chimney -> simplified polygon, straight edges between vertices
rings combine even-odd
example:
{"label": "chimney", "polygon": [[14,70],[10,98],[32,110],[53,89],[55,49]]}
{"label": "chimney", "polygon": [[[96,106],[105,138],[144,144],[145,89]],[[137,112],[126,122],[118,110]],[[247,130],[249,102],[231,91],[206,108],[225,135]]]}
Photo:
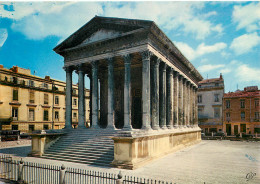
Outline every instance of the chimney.
{"label": "chimney", "polygon": [[221,72],[220,75],[220,79],[223,79],[222,74]]}
{"label": "chimney", "polygon": [[4,68],[5,67],[1,64],[0,63],[0,68]]}
{"label": "chimney", "polygon": [[50,76],[45,76],[46,81],[47,80],[50,80]]}

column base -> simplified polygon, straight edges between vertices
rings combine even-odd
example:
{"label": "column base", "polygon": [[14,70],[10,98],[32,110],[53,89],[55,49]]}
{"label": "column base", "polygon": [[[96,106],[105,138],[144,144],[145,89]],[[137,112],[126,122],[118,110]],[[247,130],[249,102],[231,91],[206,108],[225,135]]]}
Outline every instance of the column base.
{"label": "column base", "polygon": [[155,130],[159,130],[160,128],[157,124],[156,126],[152,126],[152,129]]}

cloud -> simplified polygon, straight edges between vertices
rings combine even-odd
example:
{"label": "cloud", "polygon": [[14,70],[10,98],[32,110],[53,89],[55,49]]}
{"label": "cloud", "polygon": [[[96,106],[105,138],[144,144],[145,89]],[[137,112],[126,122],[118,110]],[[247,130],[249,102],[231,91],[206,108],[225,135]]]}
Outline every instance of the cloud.
{"label": "cloud", "polygon": [[0,49],[2,47],[7,39],[8,35],[7,29],[0,29]]}
{"label": "cloud", "polygon": [[222,33],[223,29],[221,24],[216,25],[210,21],[211,17],[216,15],[217,13],[213,11],[201,13],[204,7],[205,2],[123,2],[19,2],[15,3],[4,3],[6,8],[4,6],[0,6],[1,15],[0,16],[13,19],[14,23],[12,27],[15,30],[23,33],[30,39],[41,39],[50,36],[66,37],[79,28],[96,15],[112,17],[117,17],[152,20],[155,21],[164,31],[169,32],[176,30],[180,32],[194,36],[197,39],[204,39],[213,33],[218,34]]}
{"label": "cloud", "polygon": [[246,31],[251,32],[258,30],[259,30],[260,22],[260,2],[256,3],[257,2],[253,2],[249,4],[244,6],[240,5],[234,6],[234,9],[232,14],[232,18],[233,22],[237,23],[237,30],[244,29],[246,29]]}
{"label": "cloud", "polygon": [[238,55],[244,54],[249,52],[255,47],[260,44],[260,38],[256,32],[255,33],[247,34],[245,34],[234,39],[231,44],[230,49],[231,49]]}
{"label": "cloud", "polygon": [[188,45],[188,44],[181,42],[174,42],[178,48],[179,48],[181,52],[183,52],[186,57],[190,60],[192,60],[198,57],[202,56],[206,54],[218,52],[226,48],[227,46],[226,44],[222,42],[216,43],[213,45],[206,45],[203,43],[200,44],[195,50]]}
{"label": "cloud", "polygon": [[[98,11],[102,13],[102,7],[101,3],[97,3],[91,2],[85,3],[79,2],[81,3],[57,3],[58,5],[54,7],[53,3],[49,3],[43,2],[45,3],[34,3],[38,5],[34,12],[34,13],[24,17],[20,20],[13,23],[12,28],[16,31],[22,32],[27,38],[36,40],[45,38],[48,36],[57,36],[63,39],[67,37],[78,29],[92,18],[95,14]],[[48,8],[47,12],[44,11]]]}
{"label": "cloud", "polygon": [[203,73],[203,72],[207,72],[212,70],[225,67],[226,66],[222,64],[216,65],[206,64],[208,65],[203,65],[198,67],[198,70]]}
{"label": "cloud", "polygon": [[243,64],[241,65],[237,68],[236,75],[238,77],[239,81],[248,82],[257,81],[255,82],[260,82],[260,68],[250,68],[247,64]]}
{"label": "cloud", "polygon": [[223,68],[225,69],[222,69],[218,72],[224,74],[232,72],[231,71],[231,69],[227,68]]}

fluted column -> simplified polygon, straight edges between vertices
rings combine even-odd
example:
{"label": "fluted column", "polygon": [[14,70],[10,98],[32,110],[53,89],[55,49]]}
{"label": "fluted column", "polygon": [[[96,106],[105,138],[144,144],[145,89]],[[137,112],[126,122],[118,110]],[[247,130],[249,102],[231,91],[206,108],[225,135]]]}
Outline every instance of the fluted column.
{"label": "fluted column", "polygon": [[85,75],[82,64],[81,63],[78,67],[78,114],[79,118],[78,123],[78,128],[86,128],[85,125],[85,94],[84,88],[85,89],[84,81]]}
{"label": "fluted column", "polygon": [[193,86],[191,83],[189,87],[190,91],[190,127],[192,127],[192,120],[193,114],[192,113],[193,101],[193,97],[192,86]]}
{"label": "fluted column", "polygon": [[167,93],[166,98],[167,98],[166,102],[167,106],[167,115],[166,113],[167,119],[167,128],[171,129],[172,127],[173,129],[173,69],[169,67],[167,71],[167,87],[166,85]]}
{"label": "fluted column", "polygon": [[183,78],[180,74],[178,80],[179,78],[179,107],[178,111],[180,112],[178,112],[179,122],[178,120],[179,127],[183,127]]}
{"label": "fluted column", "polygon": [[124,125],[123,129],[126,130],[130,130],[132,129],[131,120],[131,85],[131,59],[130,55],[125,55],[124,58],[125,73],[124,74]]}
{"label": "fluted column", "polygon": [[108,58],[108,90],[108,110],[107,119],[108,123],[107,124],[107,128],[115,129],[114,118],[114,59],[112,58]]}
{"label": "fluted column", "polygon": [[178,78],[179,74],[176,70],[174,73],[174,112],[173,110],[174,116],[174,127],[177,128],[179,124],[178,121],[179,117],[178,119],[178,110],[179,106],[178,108],[179,105],[178,100],[179,102],[178,98],[179,92],[179,82]]}
{"label": "fluted column", "polygon": [[186,115],[187,119],[186,117],[187,120],[186,125],[188,127],[190,127],[190,91],[189,87],[190,83],[189,81],[186,82],[187,94],[187,106],[186,110],[187,109]]}
{"label": "fluted column", "polygon": [[159,129],[159,64],[161,61],[158,57],[153,63],[151,77],[152,81],[151,82],[151,106],[152,104],[151,111],[152,116],[151,120],[152,124],[152,129],[156,129],[155,130]]}
{"label": "fluted column", "polygon": [[188,127],[187,126],[186,122],[187,124],[186,117],[186,112],[187,108],[186,110],[187,106],[187,92],[186,88],[187,90],[186,85],[186,83],[187,79],[185,78],[183,78],[183,84],[182,82],[183,88],[183,116],[182,114],[183,118],[183,123],[182,123],[184,128]]}
{"label": "fluted column", "polygon": [[100,128],[98,124],[98,114],[99,116],[98,107],[98,97],[99,99],[98,90],[98,61],[94,61],[91,63],[92,67],[92,76],[91,74],[92,82],[92,90],[91,88],[92,96],[92,127],[90,128],[95,128],[99,129]]}
{"label": "fluted column", "polygon": [[195,125],[197,128],[198,124],[198,106],[197,101],[198,103],[197,98],[197,87],[195,87]]}
{"label": "fluted column", "polygon": [[66,116],[65,125],[65,129],[72,129],[72,71],[73,71],[71,67],[66,67],[64,68],[66,72]]}
{"label": "fluted column", "polygon": [[150,123],[151,125],[150,114],[150,60],[152,53],[149,51],[145,51],[141,53],[142,57],[142,129],[151,129]]}
{"label": "fluted column", "polygon": [[166,129],[167,128],[166,125],[166,64],[162,62],[161,64],[160,81],[159,80],[160,84],[160,89],[159,93],[160,97],[159,104],[160,102],[160,109],[159,107],[160,113],[160,125],[162,129]]}

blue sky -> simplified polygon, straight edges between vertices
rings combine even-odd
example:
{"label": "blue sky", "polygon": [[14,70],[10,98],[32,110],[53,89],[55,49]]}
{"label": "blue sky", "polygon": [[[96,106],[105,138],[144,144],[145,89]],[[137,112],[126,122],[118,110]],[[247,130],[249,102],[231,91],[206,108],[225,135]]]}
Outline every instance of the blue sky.
{"label": "blue sky", "polygon": [[[36,75],[43,77],[48,74],[53,78],[65,81],[65,73],[62,68],[64,59],[52,50],[56,45],[78,29],[96,15],[112,17],[132,18],[153,20],[165,33],[198,70],[204,78],[217,78],[221,72],[225,80],[225,92],[234,91],[238,88],[242,89],[246,86],[256,85],[260,87],[260,2],[159,2],[76,2],[28,2],[0,3],[0,64],[3,64],[5,68],[10,68],[15,65],[25,68],[30,68],[32,72],[36,70]],[[73,82],[77,83],[77,75],[73,74]],[[89,87],[89,82],[86,78],[86,86]]]}

